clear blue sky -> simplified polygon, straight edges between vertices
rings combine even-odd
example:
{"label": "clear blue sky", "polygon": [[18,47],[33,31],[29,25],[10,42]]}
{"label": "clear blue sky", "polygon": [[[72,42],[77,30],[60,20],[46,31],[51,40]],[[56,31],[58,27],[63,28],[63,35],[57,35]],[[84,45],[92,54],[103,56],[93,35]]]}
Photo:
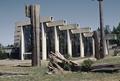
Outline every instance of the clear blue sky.
{"label": "clear blue sky", "polygon": [[[90,26],[94,31],[99,25],[99,19],[98,8],[98,4],[97,0],[91,1],[93,0],[40,0],[39,1],[41,8],[41,16],[52,16],[56,19],[54,20],[64,19],[68,21],[66,22],[72,23],[76,23],[80,24],[81,28],[82,27]],[[14,37],[15,23],[16,21],[20,21],[26,19],[24,12],[24,8],[25,4],[32,4],[37,3],[35,2],[39,0],[1,0],[0,1],[0,43],[4,44],[2,45],[13,44],[14,42]],[[104,0],[104,25],[110,25],[111,27],[116,26],[117,26],[120,21],[120,0]]]}

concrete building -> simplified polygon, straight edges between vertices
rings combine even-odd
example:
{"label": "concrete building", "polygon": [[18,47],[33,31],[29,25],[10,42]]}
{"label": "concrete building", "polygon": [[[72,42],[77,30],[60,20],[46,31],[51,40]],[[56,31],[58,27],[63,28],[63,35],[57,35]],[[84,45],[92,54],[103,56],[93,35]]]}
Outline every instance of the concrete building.
{"label": "concrete building", "polygon": [[[40,52],[42,60],[46,60],[48,55],[50,52],[51,51],[55,52],[59,52],[65,55],[65,54],[69,54],[69,56],[74,57],[83,57],[88,56],[84,54],[86,53],[86,49],[84,49],[85,45],[84,43],[85,43],[83,39],[86,35],[86,33],[91,32],[91,29],[87,27],[85,28],[80,28],[78,24],[67,24],[66,21],[62,20],[57,21],[53,21],[53,17],[41,17],[40,24]],[[26,20],[26,21],[17,22],[16,25],[15,30],[14,43],[15,47],[20,49],[19,54],[19,55],[22,61],[23,60],[27,57],[31,57],[32,46],[31,42],[32,38],[32,30],[30,22],[30,20]],[[94,47],[94,41],[92,42],[93,39],[92,38],[90,44],[92,44],[93,49]],[[94,48],[92,52],[94,53]]]}

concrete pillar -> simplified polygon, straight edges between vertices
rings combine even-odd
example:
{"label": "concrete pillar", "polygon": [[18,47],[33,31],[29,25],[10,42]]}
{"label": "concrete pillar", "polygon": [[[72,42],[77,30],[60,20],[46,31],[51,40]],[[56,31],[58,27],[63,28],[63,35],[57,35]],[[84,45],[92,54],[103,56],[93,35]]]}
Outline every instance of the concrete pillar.
{"label": "concrete pillar", "polygon": [[47,53],[46,50],[47,52],[46,41],[46,33],[44,28],[44,24],[42,23],[41,22],[42,26],[41,28],[42,30],[42,60],[47,60]]}
{"label": "concrete pillar", "polygon": [[70,35],[70,31],[68,29],[67,31],[67,45],[68,53],[70,56],[71,58],[72,56],[72,47]]}
{"label": "concrete pillar", "polygon": [[55,25],[54,29],[55,41],[55,52],[59,52],[59,38],[57,34],[57,27]]}
{"label": "concrete pillar", "polygon": [[23,27],[21,25],[21,60],[24,60],[25,46],[24,37]]}
{"label": "concrete pillar", "polygon": [[109,40],[106,40],[107,47],[108,53],[109,56]]}
{"label": "concrete pillar", "polygon": [[82,37],[82,34],[80,32],[80,57],[84,57],[85,56],[84,53],[84,45]]}
{"label": "concrete pillar", "polygon": [[105,52],[105,55],[108,55],[108,49],[106,39],[105,41],[105,50],[104,48]]}
{"label": "concrete pillar", "polygon": [[32,57],[32,66],[40,66],[41,63],[40,58],[40,5],[35,4],[37,5],[32,5],[31,8],[31,22],[33,30],[33,41],[32,39],[33,44]]}
{"label": "concrete pillar", "polygon": [[95,57],[95,42],[93,37],[92,40],[92,45],[93,53],[93,57]]}

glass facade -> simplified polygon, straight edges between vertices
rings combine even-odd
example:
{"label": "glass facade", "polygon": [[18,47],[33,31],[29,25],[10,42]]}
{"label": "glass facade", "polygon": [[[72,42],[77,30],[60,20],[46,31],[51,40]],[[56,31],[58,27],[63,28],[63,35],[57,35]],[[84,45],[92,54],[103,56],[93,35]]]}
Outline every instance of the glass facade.
{"label": "glass facade", "polygon": [[84,52],[86,57],[88,57],[92,56],[93,52],[92,41],[92,37],[83,37],[84,45]]}
{"label": "glass facade", "polygon": [[46,36],[47,42],[47,53],[48,55],[51,51],[54,52],[55,52],[55,44],[54,31],[54,27],[48,27],[46,31],[47,33],[47,38]]}
{"label": "glass facade", "polygon": [[80,34],[71,34],[72,38],[72,53],[73,57],[77,57],[80,56],[80,41],[79,37],[80,39]]}
{"label": "glass facade", "polygon": [[31,25],[25,25],[27,26],[23,26],[24,38],[24,43],[25,49],[25,53],[28,52],[26,53],[31,52],[32,52],[32,29]]}
{"label": "glass facade", "polygon": [[68,54],[67,49],[67,31],[65,30],[61,31],[59,31],[59,43],[60,53],[64,55],[67,54]]}

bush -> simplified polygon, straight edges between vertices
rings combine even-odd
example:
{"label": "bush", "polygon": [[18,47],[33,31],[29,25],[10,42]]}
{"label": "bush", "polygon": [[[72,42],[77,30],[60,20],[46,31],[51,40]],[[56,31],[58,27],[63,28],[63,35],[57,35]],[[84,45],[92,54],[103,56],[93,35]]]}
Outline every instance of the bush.
{"label": "bush", "polygon": [[84,71],[90,71],[91,69],[91,65],[92,67],[93,61],[89,59],[87,60],[85,60],[83,61],[81,70]]}
{"label": "bush", "polygon": [[64,66],[63,68],[66,70],[71,71],[71,65],[65,62],[63,62]]}
{"label": "bush", "polygon": [[113,56],[117,56],[119,52],[119,51],[120,50],[116,49],[115,48]]}
{"label": "bush", "polygon": [[8,58],[8,53],[0,53],[0,59],[4,59]]}
{"label": "bush", "polygon": [[69,60],[70,56],[69,54],[65,54],[64,56],[67,60],[68,58]]}

